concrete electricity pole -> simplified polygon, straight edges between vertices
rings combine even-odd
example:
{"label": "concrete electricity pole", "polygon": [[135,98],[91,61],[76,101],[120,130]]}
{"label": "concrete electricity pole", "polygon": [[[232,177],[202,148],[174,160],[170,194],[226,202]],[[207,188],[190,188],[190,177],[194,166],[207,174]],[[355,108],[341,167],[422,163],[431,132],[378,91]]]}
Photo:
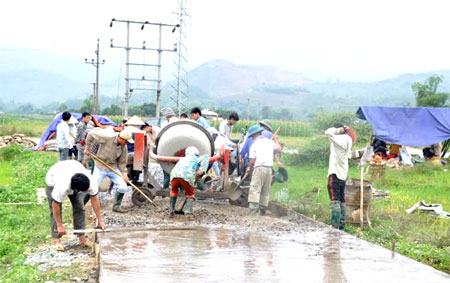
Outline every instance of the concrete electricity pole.
{"label": "concrete electricity pole", "polygon": [[[111,39],[111,48],[122,48],[126,50],[126,88],[124,100],[123,111],[123,118],[126,119],[128,118],[128,105],[129,99],[133,91],[129,86],[129,81],[148,81],[157,82],[156,95],[156,116],[159,117],[160,115],[160,106],[161,84],[161,53],[164,51],[177,52],[176,45],[175,45],[174,49],[162,49],[162,27],[173,27],[172,32],[174,32],[179,25],[172,25],[160,23],[151,23],[147,21],[143,22],[132,21],[126,20],[117,20],[113,18],[111,21],[110,26],[111,28],[113,26],[113,22],[118,22],[127,23],[127,46],[113,46],[113,39]],[[144,40],[143,47],[129,47],[130,22],[132,24],[138,24],[142,25],[140,30],[143,30],[146,24],[151,25],[159,25],[159,43],[158,48],[147,48]],[[133,50],[154,51],[158,51],[158,61],[157,65],[153,64],[149,64],[129,63],[129,51],[133,49]],[[147,79],[143,76],[142,78],[129,78],[129,66],[132,65],[143,66],[158,67],[158,76],[157,80],[153,80]],[[134,88],[134,90],[153,90],[155,89],[141,88]]]}
{"label": "concrete electricity pole", "polygon": [[96,56],[96,60],[92,59],[91,62],[87,62],[87,58],[85,59],[85,63],[90,64],[92,64],[95,68],[96,66],[96,83],[94,84],[95,90],[93,96],[93,103],[92,114],[98,115],[99,113],[99,101],[98,103],[99,97],[99,90],[98,92],[99,84],[99,65],[104,64],[105,64],[105,59],[101,62],[99,62],[99,38],[97,41],[97,48],[95,52]]}

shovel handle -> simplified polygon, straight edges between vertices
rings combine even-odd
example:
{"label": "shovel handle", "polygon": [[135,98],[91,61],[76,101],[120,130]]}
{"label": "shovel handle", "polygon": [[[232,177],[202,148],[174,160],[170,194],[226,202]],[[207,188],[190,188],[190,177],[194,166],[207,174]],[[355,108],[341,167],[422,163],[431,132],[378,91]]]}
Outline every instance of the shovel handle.
{"label": "shovel handle", "polygon": [[[123,177],[122,174],[112,167],[106,163],[94,154],[91,153],[90,156],[92,156],[92,158],[99,162],[107,168],[113,172],[120,177],[124,178]],[[154,202],[144,193],[139,188],[129,181],[126,181],[126,183],[127,183],[144,196],[150,203],[154,205]],[[125,179],[124,180],[125,182]]]}

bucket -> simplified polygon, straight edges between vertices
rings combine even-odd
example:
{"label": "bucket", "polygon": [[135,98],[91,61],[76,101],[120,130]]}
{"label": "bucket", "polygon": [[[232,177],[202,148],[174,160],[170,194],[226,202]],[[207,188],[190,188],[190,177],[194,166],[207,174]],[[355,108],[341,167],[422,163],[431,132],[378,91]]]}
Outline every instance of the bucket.
{"label": "bucket", "polygon": [[286,169],[282,167],[279,167],[275,174],[275,181],[281,183],[287,182],[289,178],[288,175],[288,173]]}
{"label": "bucket", "polygon": [[[360,224],[360,209],[361,183],[359,179],[349,179],[346,183],[345,189],[346,213],[346,223],[353,224]],[[369,219],[370,209],[372,201],[372,183],[368,181],[364,181],[363,185],[364,189],[363,198],[363,225],[368,225]]]}

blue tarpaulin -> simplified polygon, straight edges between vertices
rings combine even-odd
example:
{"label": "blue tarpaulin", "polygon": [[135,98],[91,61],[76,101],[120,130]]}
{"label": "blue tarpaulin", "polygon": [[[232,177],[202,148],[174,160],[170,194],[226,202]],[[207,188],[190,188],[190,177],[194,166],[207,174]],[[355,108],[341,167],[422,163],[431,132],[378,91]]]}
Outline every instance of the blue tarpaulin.
{"label": "blue tarpaulin", "polygon": [[[45,144],[45,143],[52,133],[56,132],[56,128],[58,124],[62,121],[62,112],[55,116],[55,117],[41,137],[39,144],[35,147],[31,149],[35,150],[39,150],[42,149]],[[108,118],[101,116],[97,115],[93,115],[101,125],[106,125],[117,126],[113,121]],[[82,113],[72,113],[70,114],[79,121],[80,121],[82,117]]]}
{"label": "blue tarpaulin", "polygon": [[450,139],[450,108],[400,107],[387,107],[363,106],[358,109],[357,114],[360,119],[366,120],[372,125],[374,136],[388,143],[409,146],[427,146]]}

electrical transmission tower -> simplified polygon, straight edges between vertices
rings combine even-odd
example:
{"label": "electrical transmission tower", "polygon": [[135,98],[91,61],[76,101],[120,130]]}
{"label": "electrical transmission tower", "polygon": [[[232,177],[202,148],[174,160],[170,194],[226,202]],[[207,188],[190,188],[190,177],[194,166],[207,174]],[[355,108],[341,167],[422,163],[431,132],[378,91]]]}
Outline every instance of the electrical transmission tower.
{"label": "electrical transmission tower", "polygon": [[[160,107],[161,85],[161,58],[162,52],[176,52],[177,48],[176,43],[173,49],[162,49],[162,27],[172,27],[172,34],[179,25],[174,25],[159,23],[151,23],[147,21],[143,22],[124,20],[117,20],[113,18],[110,23],[110,27],[114,26],[112,22],[127,23],[127,41],[126,46],[117,46],[113,45],[113,39],[111,39],[110,47],[115,48],[121,48],[126,50],[126,87],[123,105],[123,118],[128,120],[128,105],[130,97],[134,90],[149,90],[156,91],[156,116],[160,117]],[[159,26],[159,43],[157,48],[147,48],[144,40],[142,47],[130,47],[130,24],[137,24],[141,25],[141,30],[143,30],[146,25],[155,25]],[[130,50],[153,51],[158,52],[158,64],[133,63],[129,63],[129,54]],[[150,79],[146,79],[144,75],[140,78],[129,78],[129,66],[141,66],[156,67],[157,69],[158,77],[156,80]],[[157,82],[157,89],[145,88],[138,88],[130,89],[129,81],[140,81]]]}
{"label": "electrical transmission tower", "polygon": [[184,103],[188,97],[188,86],[187,71],[188,67],[187,52],[187,39],[185,29],[186,31],[186,19],[189,15],[186,14],[186,0],[179,0],[178,6],[178,13],[177,11],[179,26],[177,44],[178,48],[177,53],[177,58],[174,62],[176,69],[176,73],[173,73],[175,80],[175,85],[171,85],[175,92],[175,95],[170,98],[176,103],[178,114],[179,116],[182,112],[182,109],[187,109],[187,107]]}
{"label": "electrical transmission tower", "polygon": [[92,110],[92,114],[98,115],[99,113],[99,65],[105,64],[105,59],[101,62],[99,62],[99,38],[97,41],[97,48],[95,52],[96,56],[96,60],[92,59],[89,63],[86,57],[85,61],[86,62],[84,63],[91,64],[96,68],[96,82],[94,85],[93,104]]}

